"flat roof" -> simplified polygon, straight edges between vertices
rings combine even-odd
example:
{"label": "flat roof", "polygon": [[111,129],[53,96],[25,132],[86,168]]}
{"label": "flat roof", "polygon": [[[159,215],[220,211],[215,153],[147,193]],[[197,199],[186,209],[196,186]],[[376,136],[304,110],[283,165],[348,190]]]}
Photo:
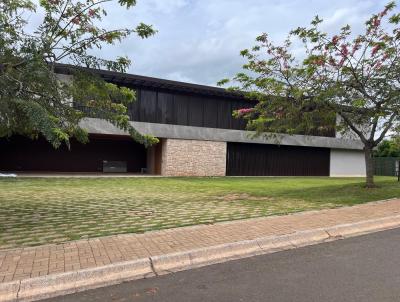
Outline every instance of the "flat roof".
{"label": "flat roof", "polygon": [[[262,144],[283,145],[329,148],[334,149],[363,150],[363,145],[361,141],[357,140],[329,137],[324,137],[301,135],[277,134],[268,133],[257,137],[252,136],[256,133],[252,131],[212,128],[153,123],[130,121],[131,125],[142,135],[151,135],[161,138],[190,139],[196,140],[217,141],[233,142]],[[95,134],[122,135],[129,135],[127,132],[118,128],[107,121],[95,118],[85,118],[80,124],[88,133]]]}
{"label": "flat roof", "polygon": [[137,88],[152,88],[191,93],[214,96],[216,96],[239,99],[244,99],[243,93],[228,90],[223,88],[182,82],[157,78],[132,74],[104,70],[81,67],[67,64],[56,64],[56,72],[63,74],[71,74],[73,70],[83,70],[93,74],[100,75],[104,80],[124,85],[128,85]]}

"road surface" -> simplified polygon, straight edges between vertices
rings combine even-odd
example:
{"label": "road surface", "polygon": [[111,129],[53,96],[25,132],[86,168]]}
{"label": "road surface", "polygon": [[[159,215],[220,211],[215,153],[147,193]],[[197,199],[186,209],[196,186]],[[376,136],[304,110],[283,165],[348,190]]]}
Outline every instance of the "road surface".
{"label": "road surface", "polygon": [[237,301],[254,302],[258,301],[279,302],[334,302],[356,301],[369,302],[400,301],[400,229],[396,229],[363,236],[276,253],[238,260],[187,271],[122,284],[42,301],[49,302],[162,302],[233,302]]}

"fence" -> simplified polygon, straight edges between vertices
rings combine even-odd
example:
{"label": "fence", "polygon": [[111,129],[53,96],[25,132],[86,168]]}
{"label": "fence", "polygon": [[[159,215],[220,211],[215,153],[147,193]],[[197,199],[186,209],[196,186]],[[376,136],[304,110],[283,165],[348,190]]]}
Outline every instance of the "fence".
{"label": "fence", "polygon": [[396,176],[396,160],[400,160],[400,158],[392,157],[375,157],[374,159],[375,175],[388,176]]}

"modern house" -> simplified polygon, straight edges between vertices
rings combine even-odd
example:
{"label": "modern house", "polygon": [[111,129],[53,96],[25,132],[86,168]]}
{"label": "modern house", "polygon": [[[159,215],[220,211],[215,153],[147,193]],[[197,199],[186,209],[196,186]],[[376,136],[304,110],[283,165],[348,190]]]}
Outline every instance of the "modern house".
{"label": "modern house", "polygon": [[[43,139],[33,140],[17,136],[0,140],[0,171],[11,171],[22,172],[33,171],[40,172],[115,172],[144,173],[169,176],[262,176],[365,176],[365,165],[361,141],[337,137],[334,131],[312,135],[279,135],[279,139],[268,137],[252,138],[250,132],[245,130],[245,121],[232,117],[232,110],[251,107],[255,104],[236,93],[219,88],[114,72],[93,70],[108,81],[135,89],[137,93],[137,100],[129,108],[129,116],[134,127],[143,134],[151,134],[161,139],[160,143],[147,149],[142,145],[133,141],[127,134],[103,120],[95,119],[86,119],[81,124],[90,134],[90,142],[84,145],[72,140],[70,151],[65,147],[56,150]],[[68,67],[59,65],[59,74],[68,74]]]}

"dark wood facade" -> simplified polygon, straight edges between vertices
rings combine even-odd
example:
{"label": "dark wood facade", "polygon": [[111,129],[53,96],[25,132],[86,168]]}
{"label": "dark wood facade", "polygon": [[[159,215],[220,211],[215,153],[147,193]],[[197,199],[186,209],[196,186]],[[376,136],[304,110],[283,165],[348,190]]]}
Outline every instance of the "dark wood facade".
{"label": "dark wood facade", "polygon": [[[246,121],[232,117],[234,110],[245,108],[252,108],[257,102],[244,97],[243,93],[231,91],[221,88],[161,79],[143,76],[106,71],[102,70],[86,69],[87,71],[100,76],[105,80],[120,86],[124,86],[136,90],[137,100],[128,106],[128,111],[129,117],[133,121],[201,127],[242,130],[246,130]],[[316,130],[306,134],[317,136],[335,137],[335,132],[334,127],[329,127],[325,130]],[[67,74],[71,72],[70,66],[63,65],[59,65],[58,72]],[[334,126],[335,121],[333,118],[332,122]]]}
{"label": "dark wood facade", "polygon": [[[213,128],[245,130],[245,120],[236,119],[232,115],[233,111],[242,108],[254,107],[254,103],[237,93],[218,88],[131,75],[99,71],[93,71],[109,82],[135,89],[137,93],[137,100],[129,106],[128,111],[131,120],[143,122]],[[148,165],[147,151],[144,146],[136,143],[129,136],[99,136],[91,135],[89,144],[81,144],[72,139],[70,151],[64,146],[56,150],[48,143],[44,139],[34,140],[17,136],[7,139],[0,139],[0,171],[41,171],[64,172],[102,172],[104,161],[126,162],[128,172],[139,172]],[[322,148],[234,143],[229,141],[227,156],[227,175],[282,176],[329,176],[330,156],[330,149]],[[161,144],[154,151],[154,173],[161,174]],[[334,130],[324,133],[315,133],[320,136],[335,136]]]}
{"label": "dark wood facade", "polygon": [[244,130],[246,125],[244,120],[237,119],[232,116],[233,111],[238,109],[251,107],[255,104],[244,100],[230,99],[222,97],[195,95],[186,93],[172,92],[168,92],[160,90],[153,90],[137,88],[137,100],[130,105],[128,112],[131,120],[144,122],[170,124],[203,127]]}
{"label": "dark wood facade", "polygon": [[227,150],[227,175],[230,176],[330,176],[330,149],[326,148],[291,146],[266,145],[260,144],[232,143],[228,143]]}
{"label": "dark wood facade", "polygon": [[117,161],[126,162],[127,166],[127,172],[140,172],[142,168],[146,168],[146,150],[143,145],[136,143],[130,137],[108,136],[95,136],[91,135],[89,143],[83,144],[72,139],[70,151],[64,144],[58,149],[54,149],[45,139],[31,140],[27,138],[19,136],[15,136],[9,139],[0,139],[0,171],[31,171],[54,172],[103,172],[103,161]]}
{"label": "dark wood facade", "polygon": [[[246,130],[246,121],[233,117],[233,112],[238,109],[254,107],[255,103],[251,101],[241,98],[232,98],[221,96],[213,96],[189,93],[167,91],[155,88],[152,89],[136,88],[137,100],[129,106],[128,111],[131,120],[135,121],[166,124],[182,125],[189,126],[227,129],[242,130]],[[309,135],[335,137],[335,131],[332,127],[325,130],[318,130],[312,131]]]}

